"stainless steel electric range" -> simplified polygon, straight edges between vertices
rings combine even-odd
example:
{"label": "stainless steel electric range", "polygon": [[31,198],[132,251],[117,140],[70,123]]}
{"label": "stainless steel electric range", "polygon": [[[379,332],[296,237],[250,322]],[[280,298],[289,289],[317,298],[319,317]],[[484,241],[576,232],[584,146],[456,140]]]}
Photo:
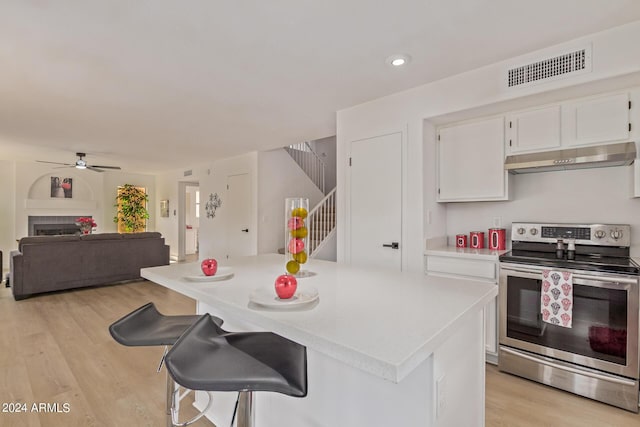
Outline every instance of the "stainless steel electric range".
{"label": "stainless steel electric range", "polygon": [[[630,225],[512,223],[512,251],[500,256],[499,301],[499,370],[529,379],[629,410],[638,413],[640,368],[638,343],[639,339],[639,286],[640,266],[629,257]],[[556,285],[565,278],[566,299],[560,290],[549,297],[552,276]],[[567,308],[566,320],[551,322],[549,318],[551,307],[555,313],[562,310]]]}

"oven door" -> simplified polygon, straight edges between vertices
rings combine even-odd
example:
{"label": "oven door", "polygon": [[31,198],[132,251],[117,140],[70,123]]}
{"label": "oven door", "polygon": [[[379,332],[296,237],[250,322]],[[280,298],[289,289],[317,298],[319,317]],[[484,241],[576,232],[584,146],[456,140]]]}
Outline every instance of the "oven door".
{"label": "oven door", "polygon": [[541,303],[542,267],[508,263],[500,263],[499,304],[500,311],[499,340],[501,345],[524,350],[544,356],[635,379],[639,379],[638,343],[639,291],[638,278],[634,276],[608,274],[571,270],[573,274],[573,313],[572,328],[567,328],[543,322],[540,309]]}

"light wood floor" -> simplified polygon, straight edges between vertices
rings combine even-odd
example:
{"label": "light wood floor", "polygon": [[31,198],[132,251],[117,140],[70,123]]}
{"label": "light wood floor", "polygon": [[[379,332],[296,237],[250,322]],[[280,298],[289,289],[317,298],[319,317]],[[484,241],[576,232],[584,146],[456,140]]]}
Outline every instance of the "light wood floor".
{"label": "light wood floor", "polygon": [[[156,374],[156,368],[163,351],[162,347],[126,347],[114,342],[108,331],[108,326],[123,315],[152,300],[161,312],[168,314],[180,314],[195,313],[195,302],[190,299],[149,282],[137,282],[128,284],[86,289],[39,296],[16,302],[7,288],[0,289],[0,403],[27,403],[27,413],[12,413],[0,412],[0,426],[40,426],[44,427],[95,426],[164,426],[166,370]],[[48,413],[30,412],[34,403],[69,404],[70,412]],[[187,397],[181,404],[181,420],[194,415],[198,412],[191,406],[192,400]],[[202,419],[193,426],[213,426],[207,419]]]}
{"label": "light wood floor", "polygon": [[[40,426],[44,427],[91,426],[164,426],[165,373],[156,374],[155,369],[162,352],[161,348],[136,348],[120,346],[109,336],[108,325],[123,315],[149,301],[155,302],[161,312],[168,314],[195,313],[194,301],[147,281],[44,295],[16,302],[8,289],[0,288],[0,403],[27,403],[28,413],[0,413],[0,426]],[[494,366],[487,365],[486,425],[490,427],[591,426],[640,427],[640,416],[632,413],[499,372]],[[69,403],[69,413],[43,413],[31,412],[32,403]],[[186,399],[181,407],[184,416],[192,416],[196,412],[191,406],[191,400]],[[206,420],[202,419],[194,426],[213,426]]]}

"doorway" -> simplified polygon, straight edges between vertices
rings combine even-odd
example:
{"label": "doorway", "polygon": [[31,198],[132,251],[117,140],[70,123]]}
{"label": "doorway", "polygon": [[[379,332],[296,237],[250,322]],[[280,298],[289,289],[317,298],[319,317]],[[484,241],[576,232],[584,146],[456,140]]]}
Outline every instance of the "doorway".
{"label": "doorway", "polygon": [[254,243],[256,231],[252,225],[252,202],[251,179],[248,173],[227,176],[227,194],[228,220],[226,229],[227,249],[227,258],[239,256],[255,255]]}
{"label": "doorway", "polygon": [[350,264],[358,266],[391,268],[397,271],[402,271],[402,133],[395,133],[351,142],[349,176],[350,180],[349,201],[349,250]]}
{"label": "doorway", "polygon": [[179,182],[178,197],[178,262],[191,261],[198,261],[199,243],[198,237],[199,225],[200,198],[199,187],[199,182]]}

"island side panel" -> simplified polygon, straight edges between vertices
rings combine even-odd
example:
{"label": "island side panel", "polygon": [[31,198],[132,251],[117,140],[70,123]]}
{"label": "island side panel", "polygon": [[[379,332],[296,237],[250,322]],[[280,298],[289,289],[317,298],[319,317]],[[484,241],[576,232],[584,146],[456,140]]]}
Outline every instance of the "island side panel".
{"label": "island side panel", "polygon": [[[266,427],[332,426],[369,427],[386,427],[392,425],[415,426],[484,426],[484,352],[482,311],[478,311],[461,325],[435,352],[399,383],[394,383],[352,367],[308,348],[308,368],[309,392],[307,398],[299,399],[273,393],[256,393],[256,420],[258,425]],[[212,410],[207,417],[217,425],[229,425],[235,397],[232,393],[218,393]],[[225,325],[226,330],[241,331],[254,331],[262,329],[241,320],[226,318]],[[436,381],[444,376],[444,401],[438,399]],[[199,302],[198,313],[217,314],[215,308]],[[202,408],[205,400],[199,393],[195,406]]]}
{"label": "island side panel", "polygon": [[484,314],[482,310],[469,317],[464,325],[452,334],[436,351],[434,355],[434,405],[436,417],[435,426],[484,426],[485,418],[485,353]]}

